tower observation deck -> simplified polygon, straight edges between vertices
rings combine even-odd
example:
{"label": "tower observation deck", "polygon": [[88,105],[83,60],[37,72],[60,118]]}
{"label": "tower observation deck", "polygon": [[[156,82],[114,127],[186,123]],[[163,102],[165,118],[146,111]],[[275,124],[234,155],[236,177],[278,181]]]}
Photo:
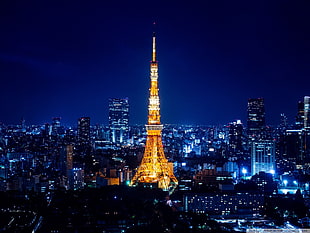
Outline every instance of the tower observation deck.
{"label": "tower observation deck", "polygon": [[163,127],[160,121],[160,102],[158,92],[158,62],[156,59],[156,37],[154,32],[153,34],[153,40],[152,59],[150,63],[150,92],[148,108],[148,123],[146,126],[147,133],[147,137],[145,149],[143,157],[141,163],[136,172],[131,182],[131,186],[136,186],[139,184],[143,184],[149,186],[153,185],[164,190],[172,193],[177,186],[178,182],[175,176],[174,176],[172,163],[169,163],[165,156],[163,147],[161,134]]}

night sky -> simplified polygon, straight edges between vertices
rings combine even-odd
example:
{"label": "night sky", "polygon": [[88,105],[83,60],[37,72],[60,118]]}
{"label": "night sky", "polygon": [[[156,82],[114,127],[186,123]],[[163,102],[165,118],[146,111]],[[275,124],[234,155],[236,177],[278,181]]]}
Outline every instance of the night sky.
{"label": "night sky", "polygon": [[149,62],[151,58],[153,22],[156,21],[157,44],[159,67],[159,78],[162,124],[225,124],[240,118],[245,124],[247,102],[248,98],[265,98],[267,124],[278,125],[281,112],[286,113],[291,124],[297,112],[297,102],[310,93],[310,5],[309,1],[182,1],[142,1],[107,1],[103,0],[91,1],[31,1],[0,0],[0,69],[1,87],[0,98],[1,102],[0,121],[6,124],[19,124],[21,117],[25,118],[27,124],[40,124],[51,121],[52,117],[61,117],[64,125],[76,125],[80,116],[91,116],[91,124],[108,124],[108,98],[130,98],[130,124],[145,124],[147,120],[147,107],[149,83]]}

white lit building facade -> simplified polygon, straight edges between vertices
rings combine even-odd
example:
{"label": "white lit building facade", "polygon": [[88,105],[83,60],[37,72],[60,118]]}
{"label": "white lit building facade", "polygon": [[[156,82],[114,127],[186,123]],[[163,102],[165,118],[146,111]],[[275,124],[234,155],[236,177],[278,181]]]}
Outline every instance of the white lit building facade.
{"label": "white lit building facade", "polygon": [[123,145],[121,144],[126,144],[129,138],[129,102],[128,98],[121,99],[117,98],[113,98],[109,99],[109,126],[111,134],[111,141],[116,144]]}
{"label": "white lit building facade", "polygon": [[258,172],[273,173],[274,175],[275,169],[275,142],[271,140],[261,140],[257,141],[252,141],[251,144],[251,174],[254,175],[260,173]]}

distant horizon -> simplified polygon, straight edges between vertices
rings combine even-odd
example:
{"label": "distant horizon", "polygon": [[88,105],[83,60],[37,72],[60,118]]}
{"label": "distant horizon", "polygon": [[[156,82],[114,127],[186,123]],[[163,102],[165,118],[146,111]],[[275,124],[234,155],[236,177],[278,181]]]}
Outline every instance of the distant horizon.
{"label": "distant horizon", "polygon": [[[40,122],[30,122],[25,118],[21,117],[18,122],[12,122],[8,123],[0,120],[0,124],[1,123],[7,126],[11,125],[14,126],[20,125],[22,119],[26,120],[25,121],[25,126],[38,125],[51,124],[53,119],[58,117],[61,118],[61,125],[64,126],[69,127],[73,127],[77,126],[78,120],[79,118],[84,117],[90,117],[90,120],[91,126],[99,125],[103,126],[107,126],[109,125],[108,120],[108,116],[106,117],[105,122],[96,122],[94,123],[91,116],[86,114],[85,114],[78,117],[74,120],[67,120],[66,117],[60,116],[62,115],[53,116],[48,120],[43,120]],[[231,119],[233,120],[226,122],[210,123],[199,123],[186,121],[182,122],[175,123],[167,122],[162,121],[161,123],[164,125],[181,125],[186,126],[184,125],[203,126],[222,126],[227,125],[238,120],[240,120],[242,124],[246,127],[247,125],[247,110],[245,107],[245,115],[242,120],[241,116],[240,118]],[[145,118],[146,118],[145,122],[137,123],[139,122],[132,123],[130,117],[129,118],[129,126],[140,125],[146,125],[147,123],[147,108],[146,111]],[[268,115],[267,110],[266,112],[266,126],[270,126],[275,127],[279,125],[280,123],[280,114],[278,117],[278,123],[273,124],[269,124],[268,119]],[[289,118],[288,121],[288,125],[291,126],[295,124],[295,118],[297,115],[297,102],[296,104],[296,113],[294,118],[290,120]],[[129,106],[130,104],[130,98],[129,100]],[[162,115],[164,114],[160,114],[163,119]],[[130,110],[129,112],[129,117],[130,115]],[[114,97],[112,98],[116,98],[118,97]],[[258,98],[262,98],[264,97],[260,97]],[[108,105],[107,108],[108,110]],[[266,110],[266,106],[265,109]]]}

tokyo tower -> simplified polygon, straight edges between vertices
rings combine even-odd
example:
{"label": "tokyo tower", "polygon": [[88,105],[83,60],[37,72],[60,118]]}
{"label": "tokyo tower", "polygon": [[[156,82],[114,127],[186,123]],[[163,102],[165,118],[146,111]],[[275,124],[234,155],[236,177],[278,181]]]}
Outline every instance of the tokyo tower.
{"label": "tokyo tower", "polygon": [[161,134],[163,127],[160,121],[160,104],[158,92],[158,62],[156,59],[156,37],[154,32],[153,35],[153,40],[152,59],[150,65],[150,94],[148,108],[148,124],[146,125],[147,135],[146,145],[143,157],[141,163],[136,172],[130,184],[133,186],[140,184],[151,186],[155,186],[171,193],[172,193],[177,186],[178,182],[176,178],[173,173],[173,168],[172,163],[169,163],[165,156],[163,147]]}

